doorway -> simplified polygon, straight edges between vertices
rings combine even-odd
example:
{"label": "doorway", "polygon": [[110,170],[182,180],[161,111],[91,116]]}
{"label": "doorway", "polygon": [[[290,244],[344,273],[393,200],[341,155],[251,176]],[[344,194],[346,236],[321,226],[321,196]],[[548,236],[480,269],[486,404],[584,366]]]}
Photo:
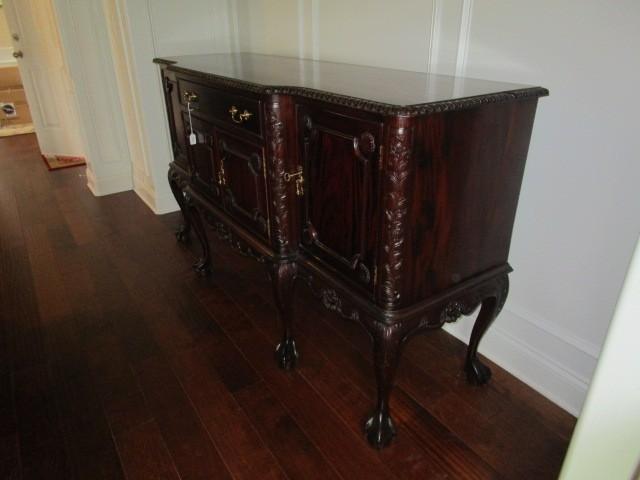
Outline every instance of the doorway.
{"label": "doorway", "polygon": [[[22,113],[18,104],[6,106],[2,111],[14,112],[16,123],[27,119],[27,110],[33,126],[41,152],[46,157],[84,157],[83,144],[80,132],[75,94],[61,45],[57,16],[52,0],[0,0],[0,28],[5,29],[1,36],[3,57],[13,64],[6,70],[14,77],[9,79],[9,84],[19,81],[20,87],[13,90],[15,95],[21,95]],[[21,89],[21,93],[14,92]]]}
{"label": "doorway", "polygon": [[31,116],[17,62],[13,56],[14,52],[12,45],[11,33],[6,20],[4,9],[0,5],[0,137],[34,133],[34,127]]}

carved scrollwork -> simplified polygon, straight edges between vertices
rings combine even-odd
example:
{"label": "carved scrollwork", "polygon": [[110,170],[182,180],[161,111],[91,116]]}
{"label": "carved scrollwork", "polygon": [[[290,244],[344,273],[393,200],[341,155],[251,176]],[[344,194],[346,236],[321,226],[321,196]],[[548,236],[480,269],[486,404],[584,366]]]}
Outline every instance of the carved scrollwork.
{"label": "carved scrollwork", "polygon": [[369,161],[369,156],[374,152],[376,147],[375,138],[370,132],[363,132],[358,136],[353,138],[353,146],[355,154],[359,159],[365,163]]}
{"label": "carved scrollwork", "polygon": [[349,320],[356,321],[360,321],[360,315],[358,311],[354,309],[347,312],[343,305],[343,301],[335,289],[327,288],[319,288],[315,287],[314,280],[312,275],[299,274],[299,276],[309,288],[314,296],[321,301],[322,305],[328,310],[336,312],[343,318]]}
{"label": "carved scrollwork", "polygon": [[413,327],[408,327],[412,334],[421,330],[441,328],[445,323],[451,323],[456,321],[463,315],[471,315],[485,299],[493,297],[497,302],[496,316],[499,314],[507,298],[509,281],[507,274],[498,276],[487,282],[465,292],[460,296],[445,303],[423,314],[418,321]]}
{"label": "carved scrollwork", "polygon": [[360,279],[363,283],[368,285],[370,283],[371,279],[371,275],[369,269],[364,263],[360,262],[358,265],[357,269],[358,271],[358,275]]}
{"label": "carved scrollwork", "polygon": [[226,243],[239,253],[241,255],[247,257],[252,258],[260,263],[264,263],[266,259],[264,256],[256,252],[250,247],[237,238],[227,226],[210,215],[206,215],[205,219],[212,227],[218,238]]}
{"label": "carved scrollwork", "polygon": [[247,162],[248,167],[252,174],[257,177],[261,174],[262,166],[262,161],[260,155],[253,153],[249,158]]}
{"label": "carved scrollwork", "polygon": [[384,256],[382,269],[381,290],[380,296],[384,306],[392,307],[398,304],[400,300],[399,286],[402,266],[402,249],[405,241],[404,225],[408,207],[405,189],[405,185],[409,175],[410,139],[410,131],[405,127],[400,127],[391,135],[390,148],[386,163],[386,192],[384,200],[384,208],[385,226],[383,250]]}
{"label": "carved scrollwork", "polygon": [[267,134],[270,153],[271,168],[269,168],[272,188],[272,206],[274,214],[273,237],[277,247],[282,251],[287,247],[289,242],[288,193],[287,184],[284,179],[284,175],[286,168],[284,146],[284,124],[280,117],[280,105],[275,102],[270,104],[267,110],[267,114],[268,130]]}
{"label": "carved scrollwork", "polygon": [[459,301],[453,301],[455,302],[448,303],[442,311],[440,316],[440,320],[441,324],[448,323],[452,323],[457,321],[463,314],[464,307]]}

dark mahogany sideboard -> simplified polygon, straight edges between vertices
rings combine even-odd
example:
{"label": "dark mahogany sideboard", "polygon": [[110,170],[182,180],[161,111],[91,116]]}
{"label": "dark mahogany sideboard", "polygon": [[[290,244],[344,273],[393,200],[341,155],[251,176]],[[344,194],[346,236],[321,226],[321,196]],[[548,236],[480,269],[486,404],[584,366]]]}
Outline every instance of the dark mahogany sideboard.
{"label": "dark mahogany sideboard", "polygon": [[169,169],[169,182],[185,219],[176,236],[184,242],[192,228],[202,246],[202,255],[194,267],[203,275],[211,269],[207,231],[211,228],[240,252],[266,264],[273,286],[275,301],[283,326],[283,337],[275,352],[280,367],[292,369],[298,356],[294,339],[294,284],[304,283],[326,308],[351,321],[359,322],[371,336],[378,389],[376,407],[364,427],[369,443],[379,448],[388,444],[395,433],[388,403],[400,352],[407,340],[417,333],[439,327],[479,308],[463,368],[472,384],[485,384],[491,372],[477,357],[478,343],[506,301],[510,268],[507,261],[514,219],[538,97],[549,94],[544,88],[292,58],[251,54],[215,54],[156,59],[161,68],[174,157]]}

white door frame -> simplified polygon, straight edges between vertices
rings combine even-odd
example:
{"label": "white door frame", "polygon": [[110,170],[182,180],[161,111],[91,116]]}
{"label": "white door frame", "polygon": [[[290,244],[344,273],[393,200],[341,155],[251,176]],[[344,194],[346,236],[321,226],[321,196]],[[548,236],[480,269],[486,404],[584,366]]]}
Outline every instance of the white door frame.
{"label": "white door frame", "polygon": [[84,156],[84,142],[79,127],[76,98],[67,63],[61,45],[57,19],[51,0],[5,0],[3,8],[12,38],[13,50],[23,55],[17,62],[36,133],[42,153],[46,154]]}

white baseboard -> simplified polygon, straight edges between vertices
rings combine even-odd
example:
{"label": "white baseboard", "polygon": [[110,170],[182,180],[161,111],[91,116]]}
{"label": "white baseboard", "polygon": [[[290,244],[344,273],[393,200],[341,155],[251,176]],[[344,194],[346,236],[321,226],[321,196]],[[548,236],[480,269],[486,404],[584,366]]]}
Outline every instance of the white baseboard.
{"label": "white baseboard", "polygon": [[91,169],[87,167],[86,171],[87,179],[87,185],[91,192],[96,196],[102,196],[125,191],[132,190],[133,186],[132,177],[131,173],[128,171],[120,174],[100,177],[97,177]]}
{"label": "white baseboard", "polygon": [[[571,414],[577,416],[580,412],[597,362],[598,348],[581,339],[577,340],[567,333],[547,328],[549,322],[541,322],[535,318],[522,316],[522,310],[512,307],[508,304],[482,340],[479,351],[487,357]],[[467,344],[475,316],[462,318],[457,323],[445,325],[445,330]]]}
{"label": "white baseboard", "polygon": [[141,180],[137,177],[134,171],[134,191],[138,196],[151,210],[155,212],[155,192],[152,186]]}
{"label": "white baseboard", "polygon": [[179,210],[179,207],[175,199],[172,194],[167,195],[156,195],[156,202],[154,212],[158,215],[174,212]]}

